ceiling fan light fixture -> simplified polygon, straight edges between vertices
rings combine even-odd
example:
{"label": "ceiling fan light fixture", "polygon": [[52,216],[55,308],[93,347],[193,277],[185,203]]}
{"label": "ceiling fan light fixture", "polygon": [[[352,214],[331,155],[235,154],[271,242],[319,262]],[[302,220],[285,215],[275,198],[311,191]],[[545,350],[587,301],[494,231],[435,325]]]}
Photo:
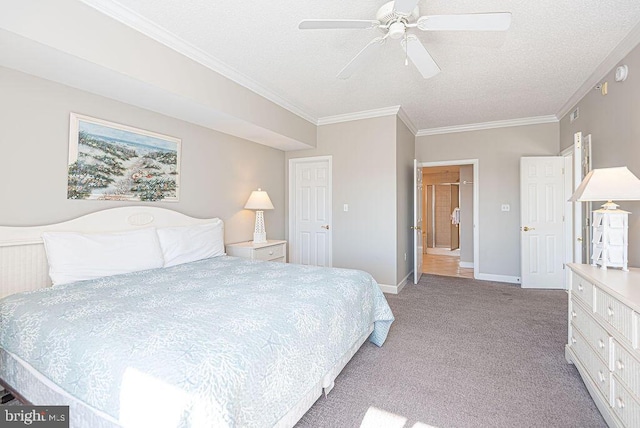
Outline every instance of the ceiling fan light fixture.
{"label": "ceiling fan light fixture", "polygon": [[388,35],[390,38],[395,39],[400,39],[404,37],[405,35],[406,28],[405,24],[401,21],[396,21],[389,26]]}

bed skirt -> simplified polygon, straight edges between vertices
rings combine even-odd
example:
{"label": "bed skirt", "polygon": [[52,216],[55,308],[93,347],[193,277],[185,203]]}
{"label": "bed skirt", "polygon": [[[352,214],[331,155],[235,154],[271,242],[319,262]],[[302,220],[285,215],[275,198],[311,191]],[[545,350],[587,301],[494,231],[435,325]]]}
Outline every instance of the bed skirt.
{"label": "bed skirt", "polygon": [[[5,350],[0,347],[0,378],[10,390],[16,392],[34,405],[70,405],[70,428],[114,428],[122,426],[117,420],[70,395],[19,357]],[[293,427],[313,405],[317,399],[321,396],[323,391],[327,394],[334,386],[335,379],[371,334],[373,330],[373,324],[336,363],[322,379],[288,411],[286,415],[279,420],[275,427],[280,428],[286,428]]]}

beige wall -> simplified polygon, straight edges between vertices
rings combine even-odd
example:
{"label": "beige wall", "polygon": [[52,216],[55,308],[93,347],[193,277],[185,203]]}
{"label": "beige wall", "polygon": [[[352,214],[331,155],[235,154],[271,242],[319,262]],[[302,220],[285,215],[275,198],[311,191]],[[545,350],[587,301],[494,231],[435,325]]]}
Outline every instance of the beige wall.
{"label": "beige wall", "polygon": [[[49,79],[65,79],[63,71],[68,62],[74,61],[74,67],[84,67],[87,62],[110,72],[101,75],[98,83],[72,70],[66,70],[67,74],[78,76],[74,81],[64,82],[72,86],[85,85],[98,90],[104,90],[114,82],[104,82],[110,73],[141,83],[137,87],[153,88],[156,92],[146,93],[148,99],[136,101],[148,108],[153,104],[160,112],[175,114],[185,114],[196,118],[198,109],[203,109],[210,115],[218,113],[243,121],[244,127],[255,126],[294,141],[313,147],[316,139],[316,125],[233,81],[190,59],[167,46],[101,13],[80,1],[74,0],[58,0],[54,2],[35,0],[21,0],[20,6],[4,7],[0,16],[0,42],[7,40],[12,44],[21,44],[21,50],[29,49],[29,55],[42,55],[40,59],[44,64],[36,66],[20,59],[11,59],[17,66],[30,67],[29,73],[36,74],[35,70],[46,74]],[[183,111],[167,104],[169,99],[178,100],[187,106]],[[113,99],[121,95],[116,90],[112,90]],[[34,41],[42,46],[34,47],[27,41]],[[160,102],[153,103],[153,97],[163,98]],[[45,54],[41,49],[45,47],[49,48]],[[208,118],[201,118],[202,122],[208,122]],[[120,99],[128,97],[124,93]]]}
{"label": "beige wall", "polygon": [[413,232],[411,228],[413,224],[413,188],[414,172],[413,167],[415,152],[415,138],[413,134],[400,118],[396,118],[396,166],[397,196],[396,200],[397,212],[397,263],[396,283],[391,285],[400,284],[413,270]]}
{"label": "beige wall", "polygon": [[[520,276],[520,241],[519,224],[520,220],[519,161],[522,156],[534,156],[555,155],[559,154],[559,125],[555,123],[502,128],[427,136],[416,137],[416,156],[419,162],[427,162],[478,159],[479,185],[479,232],[479,274],[502,276],[507,280]],[[501,204],[509,204],[512,209],[508,212],[501,212]]]}
{"label": "beige wall", "polygon": [[[597,90],[591,91],[578,102],[579,118],[571,124],[568,114],[560,120],[560,144],[563,149],[573,144],[573,133],[580,131],[585,135],[592,134],[592,167],[597,168],[623,166],[627,166],[636,176],[640,177],[640,44],[618,64],[627,64],[629,68],[629,78],[623,82],[614,82],[615,66],[601,81],[608,81],[608,95],[604,96]],[[629,266],[640,267],[640,202],[618,201],[620,208],[631,212],[629,219]],[[594,206],[598,206],[597,201]]]}
{"label": "beige wall", "polygon": [[[333,265],[364,270],[372,274],[379,284],[395,285],[397,252],[396,237],[397,224],[396,191],[396,115],[318,126],[317,149],[286,152],[286,159],[326,155],[332,155],[333,201],[332,219]],[[349,212],[343,212],[343,204],[349,204]]]}
{"label": "beige wall", "polygon": [[265,213],[267,231],[270,238],[284,238],[284,152],[214,131],[182,121],[5,68],[0,68],[0,175],[0,192],[2,199],[0,206],[0,225],[33,225],[62,221],[93,211],[130,204],[125,202],[66,200],[68,146],[69,136],[69,112],[75,112],[172,136],[182,138],[181,182],[180,201],[176,203],[153,203],[197,217],[221,217],[226,223],[225,241],[232,242],[252,239],[254,214],[242,208],[251,191],[259,186],[268,191],[276,209]]}

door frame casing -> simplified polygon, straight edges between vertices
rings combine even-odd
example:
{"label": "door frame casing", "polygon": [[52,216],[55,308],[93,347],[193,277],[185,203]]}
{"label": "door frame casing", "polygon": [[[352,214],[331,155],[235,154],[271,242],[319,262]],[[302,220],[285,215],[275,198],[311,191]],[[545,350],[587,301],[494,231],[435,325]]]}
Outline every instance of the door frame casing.
{"label": "door frame casing", "polygon": [[466,159],[462,160],[454,160],[425,162],[418,162],[418,166],[424,168],[440,166],[446,166],[473,165],[473,238],[474,242],[473,247],[473,262],[474,278],[479,279],[480,268],[479,261],[479,247],[480,249],[479,227],[479,159]]}
{"label": "door frame casing", "polygon": [[332,238],[333,232],[332,211],[333,207],[332,192],[332,155],[318,156],[294,158],[290,158],[288,164],[288,185],[289,189],[288,200],[288,256],[286,260],[293,261],[292,255],[295,254],[295,226],[296,216],[295,211],[296,195],[295,188],[296,180],[295,167],[297,164],[327,161],[329,170],[328,179],[328,200],[332,203],[328,213],[328,223],[331,227],[328,232],[329,236],[328,253],[327,258],[329,267],[333,267],[333,260],[332,258],[333,250],[332,246],[333,242]]}

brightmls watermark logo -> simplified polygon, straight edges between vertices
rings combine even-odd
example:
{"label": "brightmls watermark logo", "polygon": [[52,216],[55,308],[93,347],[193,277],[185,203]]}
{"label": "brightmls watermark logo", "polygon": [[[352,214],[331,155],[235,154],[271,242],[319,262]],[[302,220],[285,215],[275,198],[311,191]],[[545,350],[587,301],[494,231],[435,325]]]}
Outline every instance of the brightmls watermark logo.
{"label": "brightmls watermark logo", "polygon": [[69,406],[3,406],[0,416],[0,427],[24,427],[47,428],[69,428]]}

